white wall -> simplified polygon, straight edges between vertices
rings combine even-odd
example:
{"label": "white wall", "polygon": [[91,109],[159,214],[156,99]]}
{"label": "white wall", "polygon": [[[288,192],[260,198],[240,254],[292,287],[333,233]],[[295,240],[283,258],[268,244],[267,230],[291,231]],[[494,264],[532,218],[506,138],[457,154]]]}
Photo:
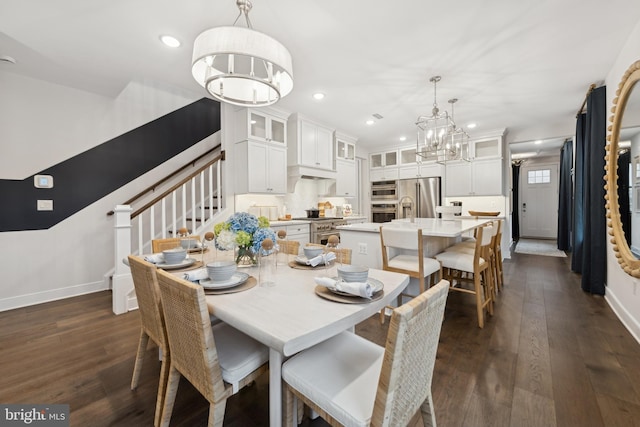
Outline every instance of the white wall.
{"label": "white wall", "polygon": [[[187,93],[148,82],[132,82],[114,99],[8,73],[0,73],[0,179],[22,179],[36,172],[73,156],[201,98],[200,94]],[[215,145],[220,136],[215,135],[146,174],[142,177],[110,194],[48,230],[9,232],[0,232],[0,311],[105,289],[108,283],[102,277],[114,267],[113,218],[106,213],[149,185]]]}
{"label": "white wall", "polygon": [[[607,286],[605,298],[617,315],[638,341],[640,341],[640,291],[639,286],[640,280],[627,275],[620,267],[618,263],[609,240],[607,240]],[[640,21],[639,21],[616,60],[605,81],[607,88],[607,98],[608,112],[612,105],[618,85],[623,74],[632,63],[640,59]],[[619,47],[611,47],[616,50]]]}

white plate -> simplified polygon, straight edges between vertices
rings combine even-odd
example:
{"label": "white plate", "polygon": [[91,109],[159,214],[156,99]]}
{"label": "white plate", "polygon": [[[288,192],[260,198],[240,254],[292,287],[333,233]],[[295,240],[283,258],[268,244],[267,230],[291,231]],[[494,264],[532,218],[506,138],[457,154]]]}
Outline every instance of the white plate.
{"label": "white plate", "polygon": [[[381,281],[372,278],[368,278],[367,283],[371,285],[372,289],[372,293],[375,294],[381,290],[382,290],[384,285]],[[340,291],[335,288],[327,287],[330,291],[338,295],[355,297],[359,296],[345,292]],[[339,277],[333,277],[332,280],[339,280]]]}
{"label": "white plate", "polygon": [[249,278],[249,274],[242,272],[237,272],[232,275],[230,279],[223,281],[212,281],[210,278],[199,280],[199,284],[203,286],[206,289],[223,289],[233,287],[241,284],[245,282]]}
{"label": "white plate", "polygon": [[166,270],[173,269],[178,269],[187,267],[193,265],[196,261],[196,259],[192,258],[186,258],[186,259],[179,263],[175,264],[168,264],[164,261],[155,265],[159,268],[161,268]]}
{"label": "white plate", "polygon": [[[309,260],[306,256],[302,255],[300,256],[296,256],[294,259],[298,264],[305,265],[313,267],[309,262]],[[324,262],[322,261],[319,263],[314,267],[324,266]],[[332,261],[330,261],[330,264],[332,264]]]}

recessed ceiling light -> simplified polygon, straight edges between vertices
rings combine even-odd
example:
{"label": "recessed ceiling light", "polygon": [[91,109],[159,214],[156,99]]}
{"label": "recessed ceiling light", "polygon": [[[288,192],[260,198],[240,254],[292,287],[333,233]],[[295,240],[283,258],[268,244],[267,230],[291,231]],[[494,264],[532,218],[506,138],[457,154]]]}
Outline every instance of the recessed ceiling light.
{"label": "recessed ceiling light", "polygon": [[402,136],[398,139],[401,141],[405,141],[407,139],[406,136]]}
{"label": "recessed ceiling light", "polygon": [[467,128],[472,129],[476,127],[477,126],[476,123],[471,123],[467,125]]}
{"label": "recessed ceiling light", "polygon": [[538,145],[542,143],[542,140],[537,140],[533,143],[536,145]]}
{"label": "recessed ceiling light", "polygon": [[313,98],[317,100],[321,100],[324,99],[325,95],[324,93],[318,92],[313,94]]}
{"label": "recessed ceiling light", "polygon": [[376,122],[372,119],[368,119],[365,123],[368,125],[372,125]]}
{"label": "recessed ceiling light", "polygon": [[180,46],[181,44],[179,40],[172,36],[166,35],[161,35],[160,39],[165,45],[169,47],[176,48]]}

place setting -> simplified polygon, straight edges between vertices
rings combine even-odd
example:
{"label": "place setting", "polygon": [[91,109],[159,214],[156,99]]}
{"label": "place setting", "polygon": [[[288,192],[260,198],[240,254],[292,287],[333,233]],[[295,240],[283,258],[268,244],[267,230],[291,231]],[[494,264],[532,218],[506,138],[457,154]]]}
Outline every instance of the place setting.
{"label": "place setting", "polygon": [[289,262],[288,264],[291,268],[312,270],[319,266],[334,262],[336,259],[336,254],[333,252],[329,252],[325,253],[323,247],[315,246],[304,246],[303,251],[304,255],[295,256],[294,260]]}
{"label": "place setting", "polygon": [[176,248],[165,250],[159,253],[144,256],[145,261],[155,264],[157,267],[166,270],[176,270],[188,268],[194,268],[202,266],[202,262],[191,257],[187,257],[187,250],[182,247],[176,247]]}
{"label": "place setting", "polygon": [[201,268],[183,273],[183,278],[192,282],[200,284],[204,289],[206,294],[216,295],[234,293],[250,289],[257,285],[257,281],[255,277],[251,276],[247,273],[238,271],[236,263],[232,261],[215,261],[207,264],[205,268]]}
{"label": "place setting", "polygon": [[368,277],[368,267],[349,265],[342,265],[337,267],[337,277],[315,277],[314,280],[317,285],[314,290],[317,295],[325,299],[336,302],[352,304],[358,304],[367,303],[381,299],[384,294],[384,284],[378,280]]}

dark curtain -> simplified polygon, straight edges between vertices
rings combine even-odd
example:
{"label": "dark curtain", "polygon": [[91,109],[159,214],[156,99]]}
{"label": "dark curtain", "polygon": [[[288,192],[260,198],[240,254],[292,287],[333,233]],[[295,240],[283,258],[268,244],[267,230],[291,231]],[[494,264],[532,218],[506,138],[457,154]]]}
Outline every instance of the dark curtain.
{"label": "dark curtain", "polygon": [[606,134],[606,88],[603,86],[592,91],[587,100],[587,113],[578,117],[576,133],[576,183],[574,229],[574,249],[572,259],[572,270],[582,274],[582,289],[587,292],[604,295],[606,278],[606,230],[605,193],[603,178],[604,174]]}
{"label": "dark curtain", "polygon": [[576,131],[576,137],[575,170],[574,174],[575,180],[575,188],[573,210],[573,224],[572,228],[573,232],[572,257],[571,268],[573,272],[582,273],[583,247],[584,225],[584,208],[583,203],[584,197],[584,175],[585,171],[584,158],[586,139],[585,133],[586,123],[586,114],[581,114],[577,116]]}
{"label": "dark curtain", "polygon": [[560,163],[559,192],[558,223],[557,245],[559,249],[565,251],[571,251],[572,218],[573,186],[572,177],[573,155],[573,150],[572,141],[568,140],[564,142],[561,152]]}
{"label": "dark curtain", "polygon": [[512,237],[513,241],[518,241],[519,239],[519,183],[520,167],[520,163],[513,163],[512,166],[512,220]]}
{"label": "dark curtain", "polygon": [[622,226],[627,242],[631,242],[631,218],[629,168],[631,161],[630,151],[626,150],[624,153],[620,153],[618,157],[618,178],[617,182],[618,186],[618,197],[619,209]]}

